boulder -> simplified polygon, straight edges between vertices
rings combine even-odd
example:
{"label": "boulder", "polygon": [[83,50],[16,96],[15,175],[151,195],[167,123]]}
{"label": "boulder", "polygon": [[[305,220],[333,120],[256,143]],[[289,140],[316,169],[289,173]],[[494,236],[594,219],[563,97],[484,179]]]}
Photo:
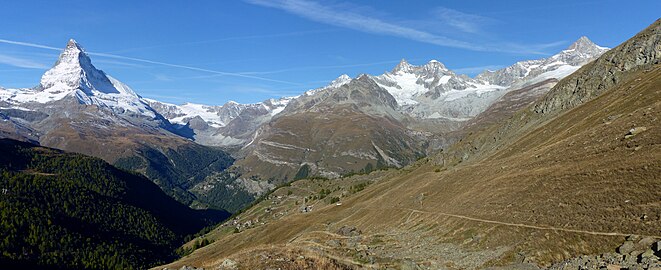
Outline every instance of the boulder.
{"label": "boulder", "polygon": [[336,248],[341,246],[341,244],[339,240],[333,239],[331,240],[326,241],[326,245],[330,246],[328,247]]}
{"label": "boulder", "polygon": [[634,243],[631,241],[625,241],[621,246],[617,248],[617,253],[625,255],[631,253],[633,250],[634,252],[635,247]]}
{"label": "boulder", "polygon": [[652,237],[644,237],[638,242],[637,246],[642,248],[645,249],[646,249],[652,246],[656,241],[656,239]]}
{"label": "boulder", "polygon": [[656,258],[656,256],[652,250],[650,249],[649,249],[645,251],[639,256],[642,258]]}
{"label": "boulder", "polygon": [[237,263],[234,261],[230,259],[225,259],[219,266],[218,268],[221,269],[231,270],[238,269]]}
{"label": "boulder", "polygon": [[337,231],[337,234],[339,234],[343,236],[354,236],[359,235],[362,233],[356,229],[356,228],[352,226],[348,226],[344,225]]}

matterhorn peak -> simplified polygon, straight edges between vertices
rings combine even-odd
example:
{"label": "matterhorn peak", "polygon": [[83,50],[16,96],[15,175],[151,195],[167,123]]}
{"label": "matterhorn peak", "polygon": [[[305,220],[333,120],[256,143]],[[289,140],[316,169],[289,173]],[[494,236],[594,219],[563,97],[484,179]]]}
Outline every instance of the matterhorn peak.
{"label": "matterhorn peak", "polygon": [[72,38],[73,39],[69,39],[68,43],[67,41],[67,45],[66,49],[73,48],[75,48],[81,51],[83,51],[83,49],[76,40]]}
{"label": "matterhorn peak", "polygon": [[82,90],[89,95],[94,91],[105,93],[119,93],[104,72],[97,69],[92,65],[91,60],[80,45],[74,39],[70,39],[53,67],[42,76],[40,83],[41,89],[49,89],[53,87],[55,91],[78,89]]}
{"label": "matterhorn peak", "polygon": [[83,64],[87,64],[91,65],[91,61],[80,44],[77,43],[74,39],[70,39],[67,44],[64,50],[63,50],[54,66],[55,67],[61,64],[67,64],[82,65],[84,61],[85,63]]}
{"label": "matterhorn peak", "polygon": [[408,63],[405,59],[402,59],[397,66],[393,69],[391,73],[403,72],[407,72],[411,70],[413,67],[412,65]]}

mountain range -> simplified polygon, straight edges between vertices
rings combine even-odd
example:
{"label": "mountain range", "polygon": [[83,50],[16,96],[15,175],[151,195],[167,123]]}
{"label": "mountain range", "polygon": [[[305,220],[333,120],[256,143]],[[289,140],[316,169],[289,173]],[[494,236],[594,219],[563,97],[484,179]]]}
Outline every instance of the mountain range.
{"label": "mountain range", "polygon": [[[335,178],[352,173],[364,173],[390,167],[400,168],[447,146],[456,137],[452,134],[507,94],[541,82],[560,79],[607,51],[582,36],[567,49],[549,58],[519,62],[497,71],[486,71],[473,78],[457,74],[435,59],[422,66],[414,66],[403,60],[391,71],[377,76],[363,74],[353,79],[343,74],[327,86],[307,91],[298,96],[267,100],[252,104],[227,103],[221,106],[194,104],[175,105],[141,97],[127,85],[96,68],[82,47],[75,40],[70,40],[53,67],[44,74],[38,86],[30,89],[0,89],[0,132],[6,137],[38,143],[45,146],[96,156],[125,169],[140,171],[181,202],[199,207],[211,207],[236,211],[255,198],[278,185],[298,178],[313,177]],[[552,83],[535,92],[534,98],[551,88]]]}
{"label": "mountain range", "polygon": [[[0,200],[2,208],[0,262],[19,267],[106,268],[144,268],[175,259],[175,248],[189,235],[178,253],[185,256],[165,267],[201,266],[214,269],[309,268],[349,269],[374,267],[411,269],[430,268],[470,269],[497,267],[536,269],[540,266],[560,269],[568,264],[581,264],[577,268],[615,264],[661,268],[660,231],[661,211],[659,207],[661,164],[659,144],[661,19],[614,49],[604,48],[583,37],[552,57],[518,62],[510,66],[471,77],[454,72],[435,59],[417,67],[404,60],[383,74],[341,75],[326,86],[302,91],[300,95],[247,104],[231,102],[218,106],[189,103],[176,105],[142,97],[127,85],[98,69],[80,44],[70,39],[53,67],[46,71],[35,88],[0,89]],[[190,239],[192,233],[231,214],[231,219]],[[577,254],[600,254],[586,259],[571,259]]]}

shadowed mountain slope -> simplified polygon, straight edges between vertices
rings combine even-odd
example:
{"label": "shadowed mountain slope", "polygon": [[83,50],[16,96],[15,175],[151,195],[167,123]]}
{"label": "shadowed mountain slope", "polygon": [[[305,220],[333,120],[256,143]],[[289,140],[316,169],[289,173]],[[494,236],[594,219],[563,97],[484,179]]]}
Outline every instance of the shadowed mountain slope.
{"label": "shadowed mountain slope", "polygon": [[176,258],[175,251],[186,235],[192,234],[229,216],[228,212],[207,210],[193,210],[169,197],[145,177],[118,169],[99,159],[77,154],[73,154],[8,139],[0,139],[0,212],[1,264],[5,267],[31,267],[63,269],[141,269]]}

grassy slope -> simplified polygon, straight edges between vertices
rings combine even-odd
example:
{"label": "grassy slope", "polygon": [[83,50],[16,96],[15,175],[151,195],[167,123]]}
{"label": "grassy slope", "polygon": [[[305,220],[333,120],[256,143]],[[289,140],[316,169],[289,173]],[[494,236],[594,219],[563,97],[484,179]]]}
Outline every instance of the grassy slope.
{"label": "grassy slope", "polygon": [[[357,226],[367,235],[402,234],[404,239],[412,240],[422,236],[433,236],[431,242],[419,248],[423,250],[445,242],[456,243],[466,250],[485,250],[502,247],[506,250],[487,264],[511,263],[521,256],[532,262],[545,264],[579,254],[611,251],[624,236],[608,236],[549,229],[538,229],[482,222],[449,215],[458,215],[499,222],[599,232],[616,232],[624,234],[661,235],[661,206],[658,200],[661,195],[661,142],[659,120],[661,114],[661,69],[656,65],[651,71],[639,71],[628,75],[619,86],[594,100],[572,110],[528,133],[512,144],[477,162],[466,162],[436,173],[433,163],[421,164],[410,172],[403,171],[389,172],[382,180],[357,195],[344,199],[342,206],[330,205],[308,214],[293,214],[267,224],[262,227],[224,236],[212,245],[196,252],[171,266],[190,265],[210,266],[219,263],[218,259],[234,255],[242,250],[274,245],[278,249],[307,246],[311,244],[297,241],[308,236],[313,239],[326,239],[315,235],[319,231],[332,233],[343,225]],[[647,130],[627,139],[623,138],[632,127],[643,127]],[[480,241],[473,241],[477,235]]]}
{"label": "grassy slope", "polygon": [[[328,205],[307,214],[292,214],[259,227],[223,236],[216,242],[168,266],[179,267],[183,264],[210,267],[217,265],[227,257],[249,266],[259,261],[254,254],[268,250],[273,254],[302,249],[313,251],[351,266],[364,266],[368,262],[359,253],[366,250],[377,266],[401,266],[407,259],[430,267],[471,268],[493,265],[529,262],[544,265],[578,255],[612,251],[629,233],[661,238],[661,125],[661,68],[655,58],[647,58],[647,64],[634,68],[616,58],[617,53],[630,58],[659,44],[636,46],[657,38],[661,22],[657,22],[646,31],[560,82],[539,105],[545,111],[540,115],[527,107],[510,118],[476,134],[470,134],[434,162],[420,162],[407,170],[393,171],[379,177],[379,181],[358,194],[342,199],[342,206]],[[354,238],[336,233],[344,225],[354,226],[363,231],[358,246],[334,245],[331,241],[345,242]],[[558,103],[563,94],[570,102],[568,106]],[[627,137],[629,130],[636,127],[643,131]]]}

